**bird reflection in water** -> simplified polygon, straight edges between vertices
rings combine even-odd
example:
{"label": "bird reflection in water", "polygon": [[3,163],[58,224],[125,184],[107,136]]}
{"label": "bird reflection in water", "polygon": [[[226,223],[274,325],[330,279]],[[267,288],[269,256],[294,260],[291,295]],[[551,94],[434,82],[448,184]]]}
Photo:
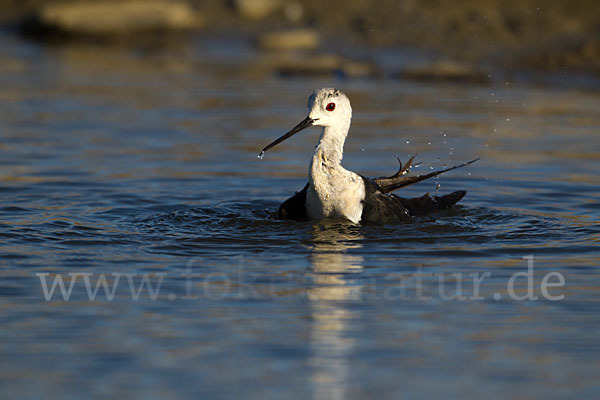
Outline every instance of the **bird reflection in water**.
{"label": "bird reflection in water", "polygon": [[361,285],[356,282],[355,275],[363,270],[363,256],[350,254],[347,250],[362,248],[361,241],[360,227],[350,224],[334,224],[328,225],[321,223],[313,226],[313,245],[311,258],[313,274],[313,285],[308,291],[308,297],[311,302],[312,324],[310,336],[312,353],[310,364],[313,370],[310,381],[314,399],[342,399],[347,397],[349,357],[355,344],[352,332],[356,329],[357,311],[348,309],[348,302],[361,300]]}

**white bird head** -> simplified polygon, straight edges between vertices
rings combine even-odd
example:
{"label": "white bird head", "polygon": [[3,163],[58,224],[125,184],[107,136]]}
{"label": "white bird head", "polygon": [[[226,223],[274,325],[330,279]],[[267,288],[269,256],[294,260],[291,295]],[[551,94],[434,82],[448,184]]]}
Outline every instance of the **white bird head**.
{"label": "white bird head", "polygon": [[308,104],[309,112],[308,117],[313,120],[313,125],[324,126],[348,126],[352,116],[352,111],[349,99],[344,93],[336,89],[330,88],[324,88],[315,91],[309,98]]}
{"label": "white bird head", "polygon": [[287,139],[300,131],[312,126],[335,127],[339,127],[344,136],[347,133],[352,115],[352,111],[349,99],[343,92],[333,88],[324,88],[316,90],[309,98],[308,103],[309,114],[306,118],[288,132],[265,147],[258,156],[261,159],[266,151]]}

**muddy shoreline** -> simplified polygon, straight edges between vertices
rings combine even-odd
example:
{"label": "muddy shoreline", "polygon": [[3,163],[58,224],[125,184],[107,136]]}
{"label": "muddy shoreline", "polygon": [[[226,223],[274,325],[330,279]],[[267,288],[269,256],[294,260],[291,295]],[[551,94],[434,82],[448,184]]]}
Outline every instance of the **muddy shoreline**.
{"label": "muddy shoreline", "polygon": [[[162,21],[152,20],[148,30],[164,33],[174,30],[192,31],[210,35],[216,32],[230,31],[256,38],[259,43],[262,36],[274,32],[309,28],[318,34],[320,43],[350,43],[370,48],[390,48],[405,46],[431,52],[434,60],[448,60],[477,69],[483,65],[496,67],[508,72],[520,71],[583,74],[600,77],[600,3],[592,1],[573,1],[560,0],[541,3],[533,0],[507,1],[494,0],[484,1],[463,0],[450,3],[439,1],[381,1],[376,3],[359,1],[330,0],[326,4],[317,0],[301,0],[290,2],[275,0],[237,0],[225,1],[191,0],[176,2],[163,2],[171,7],[176,3],[183,3],[185,9],[172,12],[175,17]],[[44,9],[58,2],[46,0],[0,0],[0,23],[17,31],[35,35],[41,39],[61,33],[61,38],[82,37],[82,31],[92,23],[84,20],[68,23],[49,21]],[[115,4],[115,0],[88,1],[73,0],[59,2],[67,8],[84,4]],[[112,40],[131,40],[131,32],[117,32],[110,35]],[[432,73],[417,71],[417,75],[427,76]],[[127,16],[123,16],[124,21],[132,21]],[[147,21],[140,21],[142,29]],[[92,36],[104,33],[92,32]]]}

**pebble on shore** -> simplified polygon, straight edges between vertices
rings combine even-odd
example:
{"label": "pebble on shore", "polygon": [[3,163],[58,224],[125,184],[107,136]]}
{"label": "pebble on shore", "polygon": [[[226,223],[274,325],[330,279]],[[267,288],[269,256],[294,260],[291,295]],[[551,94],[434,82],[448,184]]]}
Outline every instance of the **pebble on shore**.
{"label": "pebble on shore", "polygon": [[49,3],[40,8],[35,16],[36,25],[43,30],[52,30],[75,35],[92,35],[99,36],[122,35],[139,32],[158,31],[178,31],[195,29],[202,25],[203,19],[187,2],[176,0],[172,1],[158,0],[123,0],[94,3]]}
{"label": "pebble on shore", "polygon": [[236,10],[241,16],[245,18],[259,20],[267,17],[273,13],[277,10],[282,6],[282,0],[234,0],[234,6]]}
{"label": "pebble on shore", "polygon": [[271,66],[275,72],[283,76],[325,76],[340,75],[347,78],[373,77],[378,75],[379,71],[376,65],[368,62],[352,60],[333,54],[322,54],[318,55],[304,55],[273,59]]}
{"label": "pebble on shore", "polygon": [[487,83],[490,79],[486,74],[470,65],[450,60],[432,62],[429,64],[404,69],[399,72],[399,76],[406,79],[424,81],[438,81],[457,82],[480,83]]}
{"label": "pebble on shore", "polygon": [[295,29],[297,30],[292,30],[269,32],[263,34],[258,38],[258,42],[261,48],[268,50],[304,50],[317,48],[320,43],[320,39],[319,35],[315,30],[309,29]]}

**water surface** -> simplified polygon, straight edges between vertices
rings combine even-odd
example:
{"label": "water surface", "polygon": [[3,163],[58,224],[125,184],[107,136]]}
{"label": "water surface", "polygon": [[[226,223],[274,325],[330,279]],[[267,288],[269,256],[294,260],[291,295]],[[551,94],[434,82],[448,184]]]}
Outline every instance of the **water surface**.
{"label": "water surface", "polygon": [[[600,351],[597,340],[600,327],[599,250],[600,97],[597,91],[512,84],[477,86],[414,83],[400,80],[351,80],[279,77],[260,68],[259,55],[247,44],[206,40],[154,52],[84,46],[45,47],[2,36],[0,63],[0,385],[5,398],[137,397],[142,398],[320,398],[591,398],[599,396]],[[307,96],[316,88],[333,85],[345,91],[352,101],[354,117],[343,165],[368,176],[389,175],[397,169],[396,155],[404,160],[418,151],[421,172],[481,157],[479,163],[403,190],[405,196],[466,189],[468,196],[451,213],[398,226],[356,226],[339,222],[301,223],[275,219],[278,204],[304,185],[311,152],[319,134],[317,129],[305,131],[257,160],[257,151],[305,117]],[[514,300],[507,286],[513,274],[527,272],[529,259],[533,261],[533,300]],[[79,274],[67,301],[58,287],[47,302],[41,283],[63,278],[68,290],[70,274]],[[549,294],[563,300],[549,301],[540,290],[542,280],[550,273],[564,277],[564,286],[550,287]],[[102,276],[116,290],[111,301],[101,287],[90,301],[84,276],[93,288]],[[527,278],[516,279],[515,295],[528,295]],[[135,296],[145,277],[156,292],[145,287]],[[472,282],[486,273],[477,293]]]}

